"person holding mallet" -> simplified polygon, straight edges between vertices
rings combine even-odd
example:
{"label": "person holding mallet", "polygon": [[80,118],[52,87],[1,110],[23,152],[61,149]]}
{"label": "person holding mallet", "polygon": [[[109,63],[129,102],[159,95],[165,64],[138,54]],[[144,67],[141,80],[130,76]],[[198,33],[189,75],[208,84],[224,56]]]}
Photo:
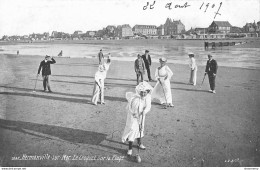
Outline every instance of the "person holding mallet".
{"label": "person holding mallet", "polygon": [[196,86],[197,77],[197,73],[198,67],[197,69],[196,61],[194,57],[194,53],[190,52],[189,51],[188,55],[190,59],[189,68],[190,66],[190,77],[189,82],[191,85]]}
{"label": "person holding mallet", "polygon": [[44,60],[42,61],[41,62],[39,66],[37,78],[42,70],[43,86],[44,90],[43,90],[45,93],[46,89],[46,85],[47,87],[50,93],[51,92],[52,92],[50,85],[50,78],[51,72],[51,68],[50,64],[52,64],[56,63],[56,62],[53,57],[51,57],[47,55],[46,55]]}
{"label": "person holding mallet", "polygon": [[101,63],[98,67],[98,71],[95,74],[95,81],[94,85],[93,94],[91,101],[94,105],[97,105],[98,100],[100,99],[100,103],[103,104],[105,104],[104,97],[104,81],[106,77],[107,73],[107,72],[109,69],[110,64],[111,64],[110,60],[106,63],[104,63],[104,59],[101,59]]}
{"label": "person holding mallet", "polygon": [[165,105],[165,107],[174,107],[174,105],[172,103],[172,97],[170,80],[173,74],[170,68],[166,65],[167,59],[163,57],[159,59],[160,65],[157,69],[156,67],[155,76],[156,80],[157,78],[157,82],[152,93],[152,99],[156,99],[159,100],[162,105]]}
{"label": "person holding mallet", "polygon": [[210,89],[209,91],[215,94],[216,93],[215,88],[215,81],[217,73],[218,65],[216,61],[216,60],[213,59],[211,54],[208,54],[208,60],[206,65],[205,74],[205,75],[208,74],[209,83],[210,85]]}
{"label": "person holding mallet", "polygon": [[[143,150],[147,148],[141,143],[141,139],[144,135],[144,126],[146,114],[150,111],[151,107],[151,93],[153,89],[151,85],[145,81],[140,83],[136,87],[136,93],[131,92],[127,92],[126,94],[126,98],[128,102],[127,108],[127,118],[125,128],[122,137],[122,141],[123,143],[127,141],[129,143],[129,147],[127,153],[127,155],[131,156],[133,151],[132,150],[132,146],[135,139],[137,139],[138,145],[138,153],[140,148],[141,149]],[[137,157],[137,161],[140,162],[140,158],[138,154]]]}

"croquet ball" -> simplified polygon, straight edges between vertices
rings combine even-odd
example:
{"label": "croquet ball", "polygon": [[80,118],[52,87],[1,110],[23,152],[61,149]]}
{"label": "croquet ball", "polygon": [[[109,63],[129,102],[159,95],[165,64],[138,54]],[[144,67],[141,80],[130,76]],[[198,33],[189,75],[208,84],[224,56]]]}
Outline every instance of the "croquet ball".
{"label": "croquet ball", "polygon": [[141,163],[141,158],[138,154],[136,157],[136,161],[139,163]]}

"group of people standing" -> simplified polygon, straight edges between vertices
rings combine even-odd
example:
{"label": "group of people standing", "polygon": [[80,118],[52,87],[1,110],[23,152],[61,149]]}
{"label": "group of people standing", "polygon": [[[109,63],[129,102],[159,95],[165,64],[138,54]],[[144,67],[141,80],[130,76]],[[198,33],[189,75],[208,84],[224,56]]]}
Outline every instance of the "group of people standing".
{"label": "group of people standing", "polygon": [[[127,109],[127,118],[125,128],[122,137],[122,141],[124,142],[128,141],[129,147],[127,154],[132,156],[132,146],[135,139],[137,139],[138,145],[140,149],[145,149],[145,146],[141,143],[141,139],[144,135],[144,126],[145,118],[146,114],[150,111],[151,107],[151,101],[156,98],[160,103],[166,107],[175,107],[172,103],[172,97],[170,80],[173,74],[171,70],[167,65],[167,59],[162,56],[159,60],[160,66],[156,68],[155,73],[156,84],[155,84],[154,88],[148,83],[149,81],[153,81],[150,74],[150,69],[152,62],[151,57],[148,50],[145,50],[145,54],[141,56],[138,54],[136,59],[134,63],[134,66],[137,78],[137,85],[135,89],[136,93],[130,92],[126,92],[126,98],[128,102]],[[97,70],[95,74],[94,83],[93,95],[91,101],[95,105],[97,105],[99,99],[101,104],[105,104],[104,97],[104,82],[111,63],[111,55],[109,52],[106,62],[101,48],[98,54],[98,58],[99,64]],[[51,75],[51,70],[50,65],[57,62],[51,57],[46,55],[45,60],[41,61],[38,71],[38,76],[42,70],[43,83],[44,91],[46,91],[46,86],[51,93],[50,82],[49,76]],[[215,82],[218,66],[216,61],[212,57],[209,53],[204,76],[208,75],[210,87],[210,91],[215,94]],[[190,78],[189,83],[195,86],[197,79],[197,72],[198,68],[196,62],[194,53],[189,53],[190,63],[189,65],[190,69]],[[147,83],[144,79],[143,76],[147,71],[148,81]],[[142,78],[140,83],[139,78]]]}
{"label": "group of people standing", "polygon": [[149,54],[149,51],[147,50],[145,50],[145,54],[141,56],[140,54],[137,55],[137,59],[135,60],[135,64],[134,66],[137,77],[137,86],[139,83],[139,77],[141,77],[141,83],[144,79],[143,76],[147,71],[148,81],[153,81],[151,77],[151,75],[150,68],[152,63],[151,58]]}

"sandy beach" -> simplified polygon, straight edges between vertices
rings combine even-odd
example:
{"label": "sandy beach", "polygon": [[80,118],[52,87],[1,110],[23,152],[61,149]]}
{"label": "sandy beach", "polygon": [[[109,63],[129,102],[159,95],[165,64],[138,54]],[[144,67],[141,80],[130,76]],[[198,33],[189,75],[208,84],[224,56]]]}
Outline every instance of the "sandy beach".
{"label": "sandy beach", "polygon": [[[43,166],[124,166],[171,166],[176,167],[219,166],[224,167],[237,166],[260,166],[260,117],[259,113],[260,107],[260,70],[225,67],[219,66],[216,82],[216,94],[208,93],[209,86],[207,77],[201,88],[199,87],[203,78],[205,67],[199,65],[197,86],[187,85],[190,73],[188,65],[174,64],[168,64],[174,73],[171,82],[174,108],[165,109],[154,100],[151,111],[147,114],[143,142],[147,149],[139,153],[143,161],[138,164],[133,159],[126,156],[128,145],[121,142],[121,138],[126,120],[126,104],[125,93],[129,91],[135,92],[136,78],[133,67],[135,63],[126,61],[112,61],[105,83],[105,97],[106,105],[93,106],[90,102],[93,90],[94,74],[97,69],[97,58],[90,59],[84,58],[54,58],[58,62],[52,66],[51,86],[54,93],[43,92],[42,81],[40,76],[37,83],[36,93],[32,93],[39,64],[45,56],[33,56],[1,54],[0,73],[0,166],[36,167]],[[153,78],[155,69],[160,64],[154,63],[151,70]],[[136,146],[133,154],[137,153]],[[153,87],[155,82],[150,83]]]}

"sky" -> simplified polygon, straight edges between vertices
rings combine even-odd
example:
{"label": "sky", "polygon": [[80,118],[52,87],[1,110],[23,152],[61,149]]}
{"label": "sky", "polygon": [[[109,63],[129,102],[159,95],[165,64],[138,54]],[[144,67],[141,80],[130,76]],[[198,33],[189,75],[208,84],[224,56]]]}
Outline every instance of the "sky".
{"label": "sky", "polygon": [[[116,25],[128,24],[132,27],[137,24],[148,25],[154,25],[158,26],[165,23],[165,22],[168,17],[175,20],[181,20],[184,25],[186,30],[188,30],[192,27],[208,27],[212,21],[229,21],[231,25],[242,27],[248,22],[256,22],[260,21],[260,0],[0,0],[0,38],[4,35],[27,35],[33,33],[39,33],[57,31],[65,32],[72,34],[75,30],[80,30],[84,32],[92,30],[98,30],[110,25]],[[187,3],[188,7],[184,8],[175,8],[176,4],[182,6]],[[165,7],[166,5],[171,3],[171,9]],[[149,3],[149,4],[146,10],[142,8]],[[214,20],[215,13],[219,10],[218,14]],[[153,9],[149,8],[154,2]],[[207,10],[205,6],[209,3]],[[221,1],[222,3],[220,8]]]}

